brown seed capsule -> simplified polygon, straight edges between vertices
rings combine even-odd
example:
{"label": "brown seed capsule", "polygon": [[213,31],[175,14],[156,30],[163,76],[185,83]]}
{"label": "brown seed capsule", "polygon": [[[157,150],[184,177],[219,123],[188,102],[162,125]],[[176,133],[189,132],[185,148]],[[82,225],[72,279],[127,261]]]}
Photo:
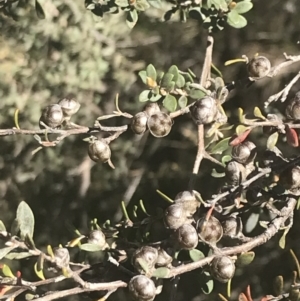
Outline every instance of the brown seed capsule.
{"label": "brown seed capsule", "polygon": [[71,116],[77,113],[80,107],[80,105],[78,101],[76,99],[72,98],[66,98],[68,97],[61,99],[58,103],[61,107],[65,118],[71,119],[70,118]]}
{"label": "brown seed capsule", "polygon": [[170,133],[172,126],[173,122],[170,116],[167,114],[163,112],[159,112],[152,114],[148,119],[147,125],[151,134],[155,137],[162,137],[166,136]]}
{"label": "brown seed capsule", "polygon": [[300,91],[296,93],[294,97],[289,103],[286,108],[286,114],[287,118],[294,120],[300,120]]}
{"label": "brown seed capsule", "polygon": [[131,263],[139,273],[143,274],[147,273],[153,269],[157,261],[158,257],[158,253],[157,249],[149,246],[143,246],[135,251],[132,257]]}
{"label": "brown seed capsule", "polygon": [[190,107],[190,110],[191,116],[195,123],[199,125],[200,124],[208,124],[212,122],[216,119],[218,112],[216,101],[215,99],[209,96],[206,96],[196,101],[193,106]]}
{"label": "brown seed capsule", "polygon": [[52,250],[54,251],[54,255],[55,259],[56,262],[59,267],[67,267],[69,265],[70,257],[69,252],[67,248],[63,248],[59,247]]}
{"label": "brown seed capsule", "polygon": [[253,142],[249,141],[244,141],[244,142],[232,147],[232,158],[236,161],[242,164],[247,164],[251,162],[255,159],[257,153],[256,150],[256,146]]}
{"label": "brown seed capsule", "polygon": [[241,164],[233,160],[229,162],[228,162],[225,168],[225,173],[228,180],[232,185],[237,185],[244,181],[246,178],[246,171],[245,167]]}
{"label": "brown seed capsule", "polygon": [[283,171],[280,175],[279,181],[282,186],[286,189],[291,190],[299,189],[300,187],[300,166],[293,166]]}
{"label": "brown seed capsule", "polygon": [[241,234],[242,236],[242,223],[240,217],[237,217],[231,216],[222,221],[223,233],[224,236],[227,236],[232,238],[239,237]]}
{"label": "brown seed capsule", "polygon": [[250,78],[256,79],[256,80],[264,77],[268,75],[271,69],[271,64],[269,60],[266,57],[262,56],[256,56],[250,60],[247,66],[248,73]]}
{"label": "brown seed capsule", "polygon": [[230,257],[226,256],[217,256],[212,260],[210,269],[211,271],[211,275],[217,280],[223,283],[225,283],[229,281],[234,275],[235,271],[235,266],[233,262]]}
{"label": "brown seed capsule", "polygon": [[[64,120],[64,117],[62,109],[60,105],[56,104],[54,104],[47,106],[42,112],[42,114],[40,118],[40,122],[41,121],[51,128],[55,128],[60,127]],[[40,123],[40,128],[44,128],[43,127]]]}
{"label": "brown seed capsule", "polygon": [[175,235],[179,248],[187,250],[191,250],[195,248],[198,244],[198,237],[196,229],[191,225],[189,224],[184,224],[176,230]]}
{"label": "brown seed capsule", "polygon": [[131,295],[134,300],[139,301],[150,301],[154,300],[156,293],[156,288],[153,281],[147,277],[143,275],[139,275],[132,277],[128,284],[128,288]]}
{"label": "brown seed capsule", "polygon": [[96,140],[89,144],[88,150],[88,154],[91,159],[96,162],[101,162],[105,163],[109,161],[111,156],[111,151],[108,145],[103,138],[98,140]]}
{"label": "brown seed capsule", "polygon": [[131,123],[131,127],[132,131],[136,134],[142,134],[146,131],[147,127],[148,116],[147,115],[145,112],[139,112],[132,118]]}
{"label": "brown seed capsule", "polygon": [[104,233],[101,230],[97,229],[98,230],[94,230],[89,233],[88,242],[88,243],[95,244],[99,246],[101,247],[99,248],[104,248],[105,244],[106,246],[106,241]]}
{"label": "brown seed capsule", "polygon": [[187,213],[181,204],[173,204],[166,208],[166,209],[164,213],[164,221],[167,228],[175,230],[177,229],[188,221]]}
{"label": "brown seed capsule", "polygon": [[160,110],[159,106],[156,102],[153,102],[146,104],[143,111],[148,115],[146,116],[150,116],[149,117],[156,113],[160,112]]}
{"label": "brown seed capsule", "polygon": [[200,206],[200,202],[196,199],[195,192],[193,191],[184,191],[179,193],[178,193],[175,198],[174,201],[175,204],[180,204],[184,209],[189,216],[192,216],[197,210]]}
{"label": "brown seed capsule", "polygon": [[217,243],[222,237],[223,235],[223,229],[221,224],[219,220],[213,216],[210,216],[208,220],[207,221],[205,217],[199,219],[198,223],[197,228],[198,235],[200,239],[201,240],[206,243],[213,244]]}

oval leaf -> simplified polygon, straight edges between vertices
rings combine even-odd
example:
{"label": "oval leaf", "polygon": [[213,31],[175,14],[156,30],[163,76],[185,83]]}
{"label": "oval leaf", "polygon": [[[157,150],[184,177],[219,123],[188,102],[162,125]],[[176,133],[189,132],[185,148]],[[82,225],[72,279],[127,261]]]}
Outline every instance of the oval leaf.
{"label": "oval leaf", "polygon": [[180,108],[185,108],[187,105],[188,100],[186,96],[181,96],[178,100],[178,104]]}
{"label": "oval leaf", "polygon": [[210,154],[221,154],[226,150],[228,149],[229,145],[229,140],[232,138],[230,137],[228,138],[226,138],[220,141],[214,146],[210,152]]}
{"label": "oval leaf", "polygon": [[252,212],[247,220],[245,227],[245,231],[248,233],[252,232],[256,226],[258,222],[260,214],[254,212],[253,214]]}
{"label": "oval leaf", "polygon": [[155,67],[151,64],[149,64],[146,69],[147,76],[153,80],[154,81],[156,81],[157,77],[157,75]]}
{"label": "oval leaf", "polygon": [[153,272],[152,277],[161,278],[167,278],[170,272],[171,271],[167,268],[165,267],[162,267],[158,268]]}
{"label": "oval leaf", "polygon": [[205,256],[201,251],[197,249],[194,249],[189,251],[189,255],[192,260],[193,261],[195,262],[200,260],[204,258],[205,258]]}
{"label": "oval leaf", "polygon": [[2,267],[2,272],[4,275],[5,276],[11,278],[15,278],[15,277],[10,268],[8,265],[4,264]]}
{"label": "oval leaf", "polygon": [[266,117],[262,115],[261,110],[257,107],[255,107],[254,110],[254,116],[263,120],[266,120]]}
{"label": "oval leaf", "polygon": [[241,1],[240,3],[239,1],[233,9],[235,11],[239,14],[243,14],[251,10],[253,6],[252,2],[248,1]]}
{"label": "oval leaf", "polygon": [[180,74],[178,74],[178,77],[175,83],[178,88],[183,88],[185,85],[185,78]]}
{"label": "oval leaf", "polygon": [[251,263],[253,260],[255,256],[255,253],[252,251],[248,252],[246,252],[240,255],[237,260],[236,263],[236,265],[242,267],[247,265]]}
{"label": "oval leaf", "polygon": [[152,91],[148,90],[145,90],[141,92],[139,96],[139,101],[142,102],[147,102],[149,99],[149,93]]}
{"label": "oval leaf", "polygon": [[246,26],[247,24],[247,20],[242,16],[237,13],[238,12],[234,10],[230,12],[229,12],[227,16],[227,23],[231,26],[235,28],[242,28]]}
{"label": "oval leaf", "polygon": [[275,296],[278,296],[282,294],[283,290],[283,284],[284,286],[283,277],[281,275],[277,275],[275,279],[273,284]]}
{"label": "oval leaf", "polygon": [[101,251],[102,249],[102,247],[96,244],[86,243],[84,245],[83,243],[80,247],[80,249],[88,252],[94,252]]}
{"label": "oval leaf", "polygon": [[6,231],[6,228],[2,221],[0,219],[0,233],[2,231]]}
{"label": "oval leaf", "polygon": [[169,94],[167,95],[166,96],[163,101],[163,105],[168,111],[172,112],[176,110],[177,106],[177,101],[175,97]]}
{"label": "oval leaf", "polygon": [[27,236],[31,238],[33,237],[34,229],[34,216],[32,211],[26,202],[22,201],[19,205],[17,209],[16,219],[20,228],[20,232],[22,240],[23,239],[27,238],[25,237]]}
{"label": "oval leaf", "polygon": [[14,249],[16,248],[14,247],[7,247],[0,249],[0,260],[5,257],[8,253]]}
{"label": "oval leaf", "polygon": [[247,138],[251,131],[251,129],[249,129],[239,135],[235,135],[228,141],[230,141],[229,144],[231,146],[235,146],[241,143]]}

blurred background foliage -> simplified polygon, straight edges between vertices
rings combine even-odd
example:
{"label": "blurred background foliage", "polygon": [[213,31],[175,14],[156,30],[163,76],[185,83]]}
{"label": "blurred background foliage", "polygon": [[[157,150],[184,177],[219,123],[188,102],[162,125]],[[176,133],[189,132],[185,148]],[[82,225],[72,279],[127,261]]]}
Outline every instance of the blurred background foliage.
{"label": "blurred background foliage", "polygon": [[[45,13],[45,20],[37,19],[33,1],[21,1],[14,11],[16,20],[0,14],[0,129],[14,127],[13,116],[16,109],[20,109],[19,124],[23,129],[37,129],[42,108],[57,101],[70,93],[74,94],[81,104],[81,108],[73,121],[81,125],[92,126],[95,119],[114,110],[115,97],[118,92],[120,109],[135,115],[142,107],[137,98],[145,87],[136,74],[151,62],[157,69],[166,70],[174,63],[181,70],[192,69],[196,75],[200,76],[206,44],[206,32],[194,19],[181,24],[176,18],[168,22],[162,22],[162,16],[166,9],[150,9],[140,17],[136,26],[131,31],[125,24],[125,14],[109,15],[100,20],[85,9],[83,0],[40,0]],[[168,206],[154,191],[158,188],[172,198],[179,192],[186,189],[196,153],[196,127],[187,115],[176,119],[171,134],[163,139],[157,139],[146,135],[139,137],[128,131],[111,144],[113,162],[117,169],[111,170],[107,164],[95,165],[87,156],[87,145],[83,140],[84,136],[68,137],[55,148],[46,148],[32,156],[31,152],[39,146],[32,136],[13,136],[2,137],[0,143],[0,218],[7,226],[12,223],[18,203],[23,199],[31,206],[36,218],[35,242],[39,246],[64,244],[74,237],[73,229],[77,228],[85,234],[88,230],[88,222],[97,217],[100,223],[108,219],[118,221],[121,217],[120,203],[123,199],[131,207],[142,198],[149,212],[154,214],[158,208]],[[239,30],[228,26],[222,31],[215,34],[213,63],[222,71],[225,83],[246,77],[246,65],[240,64],[224,67],[224,61],[245,55],[251,57],[257,52],[267,56],[274,65],[284,60],[282,53],[297,55],[300,48],[300,31],[299,22],[300,4],[299,0],[281,0],[265,1],[253,0],[254,8],[247,14],[248,26]],[[287,251],[279,249],[276,239],[257,249],[257,256],[253,263],[237,273],[233,280],[233,299],[250,283],[254,297],[272,293],[272,281],[277,274],[290,276],[293,266],[289,261]],[[237,123],[236,109],[241,106],[247,114],[256,106],[261,106],[268,96],[277,92],[300,70],[296,64],[273,79],[264,79],[247,89],[240,88],[232,92],[225,109],[231,123]],[[197,283],[199,270],[182,276],[176,300],[209,300],[217,297],[204,295]],[[198,191],[206,198],[217,192],[223,180],[210,178],[211,169],[216,167],[204,161],[199,178]],[[295,224],[287,239],[287,249],[293,247],[299,257],[299,223],[296,218]],[[262,149],[267,138],[256,130],[250,137]],[[128,124],[129,120],[120,118],[102,122],[106,125]],[[272,105],[268,112],[283,113],[281,105]],[[168,293],[168,287],[156,300],[165,300]],[[34,279],[30,264],[24,274]],[[216,292],[225,292],[225,286],[221,284]],[[283,143],[280,148],[284,152],[290,152]],[[118,300],[120,293],[111,296],[111,300]],[[162,227],[158,225],[153,231],[158,234]],[[75,297],[71,300],[82,300],[82,296]],[[297,83],[294,90],[300,87]]]}

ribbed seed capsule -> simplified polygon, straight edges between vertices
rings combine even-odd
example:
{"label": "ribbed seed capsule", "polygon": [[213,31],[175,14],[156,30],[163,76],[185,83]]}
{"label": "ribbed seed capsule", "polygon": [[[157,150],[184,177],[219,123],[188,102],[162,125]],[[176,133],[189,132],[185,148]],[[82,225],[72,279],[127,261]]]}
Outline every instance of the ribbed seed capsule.
{"label": "ribbed seed capsule", "polygon": [[139,112],[132,118],[131,123],[131,127],[132,131],[136,134],[142,134],[146,131],[147,127],[148,116],[147,115],[145,112]]}
{"label": "ribbed seed capsule", "polygon": [[54,251],[54,255],[55,259],[56,262],[59,267],[67,267],[69,265],[70,257],[69,252],[67,248],[62,248],[58,247],[53,250]]}
{"label": "ribbed seed capsule", "polygon": [[71,116],[78,112],[79,108],[80,108],[80,104],[79,103],[76,99],[72,98],[66,98],[68,97],[61,99],[58,103],[58,105],[60,105],[62,109],[64,116],[69,119]]}
{"label": "ribbed seed capsule", "polygon": [[95,244],[99,246],[100,248],[104,248],[105,244],[106,246],[106,241],[104,233],[101,230],[97,229],[99,230],[94,230],[90,232],[88,239],[88,243]]}
{"label": "ribbed seed capsule", "polygon": [[232,151],[232,158],[236,161],[242,164],[247,164],[251,162],[255,159],[256,155],[256,146],[253,142],[249,141],[245,141],[235,146],[233,146]]}
{"label": "ribbed seed capsule", "polygon": [[214,98],[207,96],[196,101],[193,106],[191,106],[190,110],[191,116],[195,123],[199,125],[200,124],[208,124],[214,121],[215,121],[218,111],[216,101]]}
{"label": "ribbed seed capsule", "polygon": [[164,221],[167,228],[175,230],[177,229],[184,224],[187,223],[188,219],[187,214],[185,210],[181,204],[173,204],[166,208],[166,209],[164,213]]}
{"label": "ribbed seed capsule", "polygon": [[154,300],[156,293],[156,288],[153,281],[147,277],[143,275],[139,275],[132,277],[128,284],[128,288],[131,295],[134,300],[139,301],[150,301]]}
{"label": "ribbed seed capsule", "polygon": [[233,160],[229,162],[228,162],[225,168],[225,173],[228,180],[231,184],[236,185],[240,184],[242,182],[246,179],[246,171],[245,167],[241,164]]}
{"label": "ribbed seed capsule", "polygon": [[234,275],[235,271],[235,266],[231,258],[227,256],[217,256],[212,260],[210,268],[211,272],[211,275],[217,280],[223,283],[225,283],[229,281]]}
{"label": "ribbed seed capsule", "polygon": [[198,237],[196,229],[190,224],[184,224],[176,230],[175,235],[178,245],[181,249],[190,250],[196,248],[196,247],[198,244]]}
{"label": "ribbed seed capsule", "polygon": [[91,159],[96,162],[101,162],[105,163],[109,161],[111,156],[111,151],[108,145],[103,138],[98,140],[96,140],[89,144],[88,150],[88,154]]}
{"label": "ribbed seed capsule", "polygon": [[223,229],[223,235],[226,236],[233,238],[238,237],[238,236],[242,235],[242,223],[240,217],[236,217],[230,216],[221,222]]}
{"label": "ribbed seed capsule", "polygon": [[286,108],[286,114],[287,118],[294,120],[300,120],[300,92],[297,92],[292,100],[291,100]]}
{"label": "ribbed seed capsule", "polygon": [[155,137],[162,137],[166,136],[170,133],[172,126],[173,122],[170,116],[167,114],[163,112],[159,112],[152,114],[148,119],[147,125],[151,134]]}
{"label": "ribbed seed capsule", "polygon": [[200,206],[200,202],[196,199],[195,192],[193,191],[184,191],[179,193],[178,193],[175,198],[174,201],[175,204],[180,204],[184,209],[189,216],[192,216],[197,210]]}
{"label": "ribbed seed capsule", "polygon": [[[60,127],[64,120],[64,117],[62,109],[60,105],[56,104],[52,104],[43,109],[42,114],[40,118],[40,122],[41,121],[51,128],[55,128]],[[39,122],[40,128],[44,128],[43,127]]]}
{"label": "ribbed seed capsule", "polygon": [[247,66],[247,68],[249,76],[250,77],[254,79],[259,79],[264,77],[268,75],[271,69],[271,64],[269,60],[266,57],[262,56],[256,56],[250,60]]}
{"label": "ribbed seed capsule", "polygon": [[[132,257],[132,264],[139,273],[144,274],[152,270],[154,267],[157,261],[158,257],[158,253],[157,249],[149,246],[143,246],[135,251]],[[147,269],[145,272],[145,268]]]}
{"label": "ribbed seed capsule", "polygon": [[223,235],[223,229],[221,224],[219,220],[213,216],[210,216],[208,220],[207,221],[205,217],[199,219],[198,223],[197,228],[198,235],[200,239],[201,240],[206,243],[213,244],[217,243],[222,237]]}

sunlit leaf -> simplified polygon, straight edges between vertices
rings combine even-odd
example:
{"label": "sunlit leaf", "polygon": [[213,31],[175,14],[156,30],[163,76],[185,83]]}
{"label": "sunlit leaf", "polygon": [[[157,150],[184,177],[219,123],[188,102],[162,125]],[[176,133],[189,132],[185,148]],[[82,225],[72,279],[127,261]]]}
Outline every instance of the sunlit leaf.
{"label": "sunlit leaf", "polygon": [[4,275],[5,276],[11,278],[15,278],[15,277],[11,270],[9,266],[5,264],[3,264],[2,268],[2,272]]}
{"label": "sunlit leaf", "polygon": [[2,231],[6,231],[6,228],[2,221],[0,219],[0,233]]}
{"label": "sunlit leaf", "polygon": [[266,120],[266,119],[265,115],[264,117],[261,111],[258,107],[255,107],[254,110],[254,116],[261,119]]}
{"label": "sunlit leaf", "polygon": [[240,266],[242,267],[248,265],[254,260],[255,254],[253,251],[249,251],[249,252],[242,253],[238,258],[236,262],[236,266]]}
{"label": "sunlit leaf", "polygon": [[233,10],[234,10],[239,14],[243,14],[251,10],[253,6],[253,3],[249,1],[243,1],[236,3],[236,4]]}
{"label": "sunlit leaf", "polygon": [[39,279],[40,278],[41,280],[45,280],[44,273],[43,275],[43,270],[41,269],[42,270],[38,270],[37,265],[37,261],[34,266],[34,269],[35,273]]}
{"label": "sunlit leaf", "polygon": [[168,268],[164,267],[160,267],[158,268],[153,272],[152,277],[161,278],[167,278],[170,272],[170,270]]}
{"label": "sunlit leaf", "polygon": [[233,10],[234,11],[230,11],[227,16],[227,23],[231,26],[235,28],[242,28],[246,26],[247,25],[247,21],[243,16],[239,15],[237,11]]}
{"label": "sunlit leaf", "polygon": [[200,250],[196,249],[191,249],[193,250],[189,250],[189,255],[192,260],[193,261],[195,262],[200,260],[204,258],[205,258],[205,256]]}
{"label": "sunlit leaf", "polygon": [[34,229],[34,217],[33,213],[31,209],[26,202],[22,201],[19,205],[17,209],[16,219],[18,223],[20,228],[21,238],[24,239],[27,235],[31,238],[33,237]]}
{"label": "sunlit leaf", "polygon": [[80,244],[80,249],[88,252],[94,252],[101,251],[103,249],[102,246],[98,245],[99,244],[86,243],[81,245]]}
{"label": "sunlit leaf", "polygon": [[185,108],[187,105],[188,100],[186,96],[181,96],[178,100],[178,104],[180,108]]}
{"label": "sunlit leaf", "polygon": [[259,218],[260,214],[255,212],[251,213],[246,222],[245,227],[245,231],[248,233],[252,232],[256,226],[259,220]]}
{"label": "sunlit leaf", "polygon": [[269,136],[267,142],[267,148],[270,150],[274,149],[275,145],[276,146],[278,139],[279,135],[278,132],[275,132]]}
{"label": "sunlit leaf", "polygon": [[0,250],[0,260],[3,258],[14,249],[16,248],[14,247],[6,247],[1,249]]}

